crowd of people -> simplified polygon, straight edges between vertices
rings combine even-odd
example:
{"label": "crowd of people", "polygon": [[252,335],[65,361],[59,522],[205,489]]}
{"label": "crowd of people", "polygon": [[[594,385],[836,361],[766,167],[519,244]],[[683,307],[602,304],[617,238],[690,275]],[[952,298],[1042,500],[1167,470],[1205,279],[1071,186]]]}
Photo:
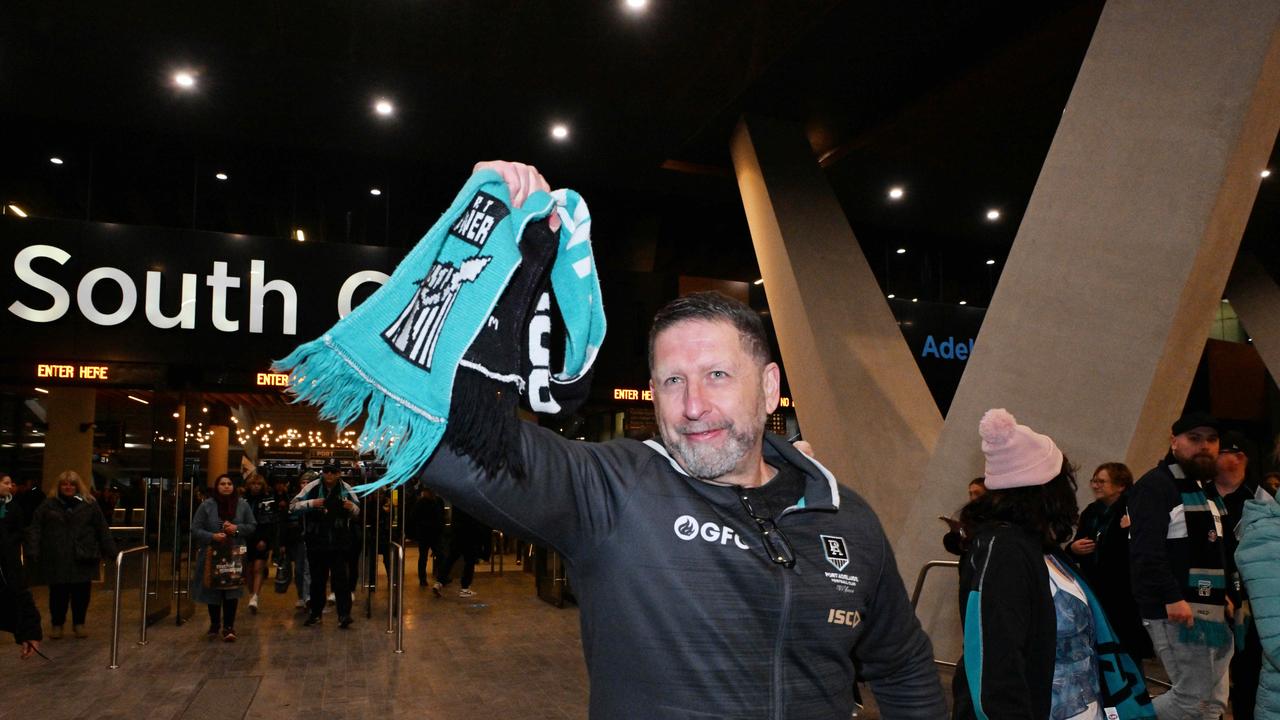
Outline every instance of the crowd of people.
{"label": "crowd of people", "polygon": [[[193,601],[207,605],[209,616],[208,639],[236,640],[235,622],[241,599],[247,595],[249,612],[258,612],[264,584],[274,575],[274,592],[285,594],[293,584],[296,594],[295,609],[309,612],[304,626],[318,625],[328,605],[336,605],[339,628],[350,628],[355,581],[363,543],[373,540],[390,574],[385,530],[391,513],[387,502],[379,509],[382,533],[357,522],[362,504],[335,464],[325,464],[319,473],[309,471],[292,484],[287,476],[269,480],[254,469],[239,481],[224,472],[202,496],[191,520],[193,570],[189,589]],[[117,550],[111,534],[107,506],[84,478],[72,470],[58,476],[55,493],[47,497],[28,480],[20,485],[0,471],[0,630],[13,634],[25,658],[37,652],[46,635],[29,586],[48,585],[49,640],[63,639],[69,610],[73,637],[89,638],[86,622],[93,580],[98,577],[100,562],[113,560]],[[449,582],[452,569],[459,560],[463,561],[461,598],[473,597],[472,582],[476,560],[487,555],[489,529],[459,510],[452,511],[453,530],[449,533],[445,500],[425,489],[408,504],[408,537],[420,543],[419,584],[426,587],[426,558],[433,557],[436,597]]]}
{"label": "crowd of people", "polygon": [[[960,611],[964,628],[964,654],[954,681],[957,718],[1040,717],[1068,720],[1120,717],[1217,720],[1230,708],[1236,720],[1280,716],[1280,693],[1259,693],[1259,679],[1276,686],[1275,667],[1263,671],[1263,649],[1250,590],[1267,586],[1266,622],[1276,623],[1278,512],[1273,488],[1249,471],[1253,447],[1240,432],[1223,432],[1220,421],[1204,413],[1189,413],[1172,425],[1168,455],[1136,481],[1124,463],[1110,462],[1097,466],[1088,482],[1096,500],[1079,513],[1075,469],[1052,439],[1018,423],[1005,410],[991,410],[979,426],[987,469],[981,484],[943,541],[948,549],[961,555]],[[1172,687],[1151,700],[1143,682],[1142,660],[1158,657]],[[1277,654],[1273,633],[1269,656]]]}

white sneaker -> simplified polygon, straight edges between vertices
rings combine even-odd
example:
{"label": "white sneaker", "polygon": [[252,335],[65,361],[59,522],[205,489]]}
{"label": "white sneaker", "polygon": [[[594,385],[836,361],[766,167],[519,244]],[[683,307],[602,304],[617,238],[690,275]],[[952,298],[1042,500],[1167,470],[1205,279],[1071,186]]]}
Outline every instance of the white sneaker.
{"label": "white sneaker", "polygon": [[437,580],[432,586],[432,592],[435,597],[441,597],[442,595],[443,584]]}
{"label": "white sneaker", "polygon": [[459,591],[459,597],[464,598],[470,598],[476,596],[476,592],[475,592],[468,588],[464,588]]}
{"label": "white sneaker", "polygon": [[327,604],[332,605],[336,603],[336,595],[332,592],[327,595]]}
{"label": "white sneaker", "polygon": [[259,606],[259,599],[257,594],[253,594],[250,598],[248,602],[248,607],[251,612],[252,613],[256,614]]}

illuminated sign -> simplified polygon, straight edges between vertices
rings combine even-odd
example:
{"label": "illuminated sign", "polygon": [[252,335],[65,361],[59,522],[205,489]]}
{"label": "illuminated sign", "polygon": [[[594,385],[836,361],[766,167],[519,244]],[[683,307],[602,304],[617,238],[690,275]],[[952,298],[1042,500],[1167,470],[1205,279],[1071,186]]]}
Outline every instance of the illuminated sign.
{"label": "illuminated sign", "polygon": [[261,372],[256,374],[256,385],[263,387],[280,387],[284,388],[289,386],[289,375],[282,373],[263,373]]}
{"label": "illuminated sign", "polygon": [[[652,391],[648,389],[641,390],[630,388],[613,388],[612,393],[613,400],[630,401],[652,401]],[[790,397],[782,396],[779,400],[779,404],[781,408],[794,408],[795,406]]]}
{"label": "illuminated sign", "polygon": [[626,388],[613,388],[613,400],[637,400],[652,401],[652,391],[647,389],[641,390]]}
{"label": "illuminated sign", "polygon": [[41,363],[36,365],[36,377],[45,378],[75,380],[108,381],[108,366],[93,364],[59,364]]}

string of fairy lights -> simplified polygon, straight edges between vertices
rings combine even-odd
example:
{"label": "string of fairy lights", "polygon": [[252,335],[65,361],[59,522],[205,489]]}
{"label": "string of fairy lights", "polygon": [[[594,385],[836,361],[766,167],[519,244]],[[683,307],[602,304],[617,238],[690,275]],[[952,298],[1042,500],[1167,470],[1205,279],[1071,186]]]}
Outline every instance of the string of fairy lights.
{"label": "string of fairy lights", "polygon": [[[232,416],[237,441],[242,446],[255,440],[260,447],[310,448],[329,449],[356,449],[357,431],[349,430],[328,432],[314,429],[300,430],[293,427],[278,429],[269,422],[261,422],[250,429],[243,427],[238,418]],[[213,426],[206,427],[202,421],[185,424],[184,441],[206,448],[214,433]],[[154,441],[158,443],[176,443],[176,437],[157,431]]]}

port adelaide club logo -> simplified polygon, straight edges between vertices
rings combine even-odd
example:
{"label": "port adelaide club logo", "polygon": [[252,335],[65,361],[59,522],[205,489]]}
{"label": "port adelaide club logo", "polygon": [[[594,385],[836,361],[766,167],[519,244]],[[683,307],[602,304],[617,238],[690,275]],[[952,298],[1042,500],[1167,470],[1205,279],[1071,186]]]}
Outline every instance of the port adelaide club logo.
{"label": "port adelaide club logo", "polygon": [[845,540],[841,537],[825,535],[820,535],[826,560],[835,568],[837,572],[842,571],[849,563],[849,557],[847,547]]}
{"label": "port adelaide club logo", "polygon": [[[383,331],[382,336],[395,352],[423,369],[430,371],[435,350],[446,320],[463,286],[476,280],[492,258],[484,256],[475,256],[464,261],[458,266],[445,262],[435,262],[425,276],[415,283],[418,288],[408,304],[391,325]],[[498,198],[481,191],[476,194],[459,217],[450,227],[449,234],[482,250],[496,225],[510,215],[510,210]]]}

